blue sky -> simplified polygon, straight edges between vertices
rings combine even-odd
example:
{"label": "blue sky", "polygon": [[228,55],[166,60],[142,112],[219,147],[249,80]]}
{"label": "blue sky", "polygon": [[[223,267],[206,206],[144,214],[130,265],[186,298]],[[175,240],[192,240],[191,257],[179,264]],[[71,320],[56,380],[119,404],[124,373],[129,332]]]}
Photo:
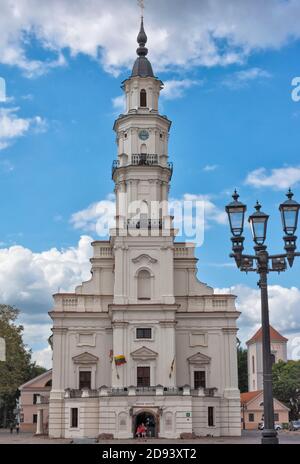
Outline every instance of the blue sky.
{"label": "blue sky", "polygon": [[[46,341],[50,326],[46,311],[51,307],[51,293],[59,288],[71,289],[88,273],[89,237],[98,238],[92,226],[98,215],[90,214],[89,206],[107,200],[112,191],[111,164],[116,155],[115,137],[111,127],[119,110],[113,102],[121,94],[120,83],[128,76],[135,57],[135,41],[139,20],[134,0],[122,3],[129,16],[128,25],[121,20],[110,4],[108,22],[119,24],[118,34],[125,33],[122,45],[116,44],[101,22],[106,11],[96,9],[95,2],[87,2],[97,10],[104,33],[83,39],[82,46],[69,34],[63,35],[55,22],[61,8],[70,4],[67,0],[55,2],[52,19],[23,16],[20,25],[8,9],[4,11],[7,23],[12,26],[0,43],[0,76],[6,80],[8,101],[0,103],[0,171],[1,213],[0,290],[3,302],[17,305],[21,310],[28,343],[36,352],[36,359],[49,365],[49,356]],[[264,211],[270,214],[268,245],[276,253],[283,251],[282,233],[278,209],[289,184],[293,188],[296,199],[300,200],[300,103],[292,100],[292,79],[300,74],[300,41],[294,29],[295,13],[300,19],[300,11],[295,2],[284,2],[285,33],[278,27],[278,37],[264,36],[260,31],[273,30],[267,7],[274,13],[282,2],[269,0],[264,7],[253,1],[262,18],[257,24],[253,21],[253,32],[240,9],[240,17],[232,17],[224,11],[222,36],[207,39],[205,26],[200,17],[201,33],[192,44],[186,43],[181,28],[190,21],[191,30],[197,25],[188,12],[196,6],[193,1],[187,2],[185,13],[180,22],[175,12],[163,22],[167,0],[163,3],[161,15],[155,10],[156,2],[149,2],[145,25],[148,36],[149,58],[158,77],[167,84],[161,99],[161,112],[172,120],[169,155],[174,167],[170,196],[179,200],[186,194],[206,195],[213,207],[208,213],[204,244],[196,250],[199,261],[199,279],[215,287],[235,291],[239,296],[239,303],[243,313],[241,320],[241,336],[244,341],[259,324],[259,303],[255,275],[243,275],[230,262],[230,237],[227,225],[219,215],[230,198],[230,192],[237,188],[250,213],[257,198],[262,202]],[[271,275],[271,320],[276,327],[295,341],[292,357],[300,356],[299,276],[300,264],[299,259],[292,269],[281,275]],[[207,14],[216,31],[220,30],[220,19],[215,10],[205,9],[205,5],[219,2],[203,2],[201,14]],[[78,226],[72,215],[80,211],[85,212],[88,218],[85,226]],[[80,30],[80,14],[74,9],[71,18],[80,36],[88,29]],[[234,22],[243,31],[233,39],[228,31]],[[85,26],[92,20],[85,10],[81,20]],[[247,229],[247,247],[251,252],[252,240]],[[238,55],[224,63],[224,53]],[[213,42],[215,48],[208,58],[207,50]],[[9,2],[22,10],[22,2]],[[70,19],[65,12],[66,31]],[[35,1],[27,0],[28,5],[34,8]],[[15,53],[6,54],[13,46]],[[244,9],[251,4],[244,0]],[[248,25],[249,37],[245,36]]]}

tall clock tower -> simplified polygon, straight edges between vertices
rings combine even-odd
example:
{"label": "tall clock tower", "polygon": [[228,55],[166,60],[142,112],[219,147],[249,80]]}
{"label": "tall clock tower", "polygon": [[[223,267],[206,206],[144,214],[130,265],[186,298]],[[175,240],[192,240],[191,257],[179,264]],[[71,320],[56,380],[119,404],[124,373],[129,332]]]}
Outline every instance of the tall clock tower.
{"label": "tall clock tower", "polygon": [[91,278],[77,286],[73,292],[54,294],[54,306],[50,314],[53,321],[53,361],[52,384],[49,407],[49,436],[70,438],[108,436],[122,439],[135,437],[138,424],[146,423],[150,437],[174,438],[211,435],[222,436],[240,435],[240,397],[238,386],[236,344],[236,321],[239,315],[233,295],[215,294],[213,288],[197,279],[197,261],[194,244],[174,240],[176,233],[168,212],[168,193],[173,170],[168,155],[168,139],[171,122],[159,112],[159,95],[164,85],[154,74],[147,56],[147,41],[142,18],[138,38],[137,56],[130,77],[122,83],[127,107],[114,123],[117,145],[117,155],[112,168],[112,178],[115,185],[116,205],[116,225],[110,232],[109,240],[96,240],[92,243]]}
{"label": "tall clock tower", "polygon": [[[111,307],[113,323],[113,354],[125,356],[127,364],[118,369],[113,366],[112,385],[118,387],[138,384],[137,374],[139,365],[149,368],[150,384],[175,385],[175,373],[169,374],[175,354],[175,314],[176,308],[174,295],[173,252],[174,230],[171,226],[171,219],[168,215],[167,207],[169,184],[172,174],[172,166],[168,159],[168,140],[171,123],[166,116],[160,115],[158,107],[159,97],[163,84],[153,73],[151,64],[147,58],[148,49],[145,47],[147,40],[142,18],[138,37],[137,57],[130,77],[123,82],[122,87],[125,95],[126,111],[115,120],[114,128],[117,138],[118,156],[113,165],[113,176],[117,203],[116,228],[111,233],[115,256],[115,278],[113,303]],[[136,340],[138,328],[149,329],[149,339],[141,339],[140,352],[132,352],[130,340]],[[158,353],[153,349],[156,345],[161,347],[163,340],[169,340],[168,347]]]}

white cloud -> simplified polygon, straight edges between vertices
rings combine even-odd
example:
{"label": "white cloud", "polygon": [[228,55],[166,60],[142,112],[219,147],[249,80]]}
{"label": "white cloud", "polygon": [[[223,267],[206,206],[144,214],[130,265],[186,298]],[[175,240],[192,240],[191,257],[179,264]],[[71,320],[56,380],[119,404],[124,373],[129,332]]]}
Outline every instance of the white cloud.
{"label": "white cloud", "polygon": [[48,369],[52,368],[52,351],[50,347],[51,346],[35,351],[34,350],[32,357],[33,361],[36,361],[36,364],[45,368]]}
{"label": "white cloud", "polygon": [[256,67],[244,70],[243,70],[236,73],[236,78],[240,81],[248,81],[255,80],[259,78],[270,78],[271,74],[267,71],[260,68],[254,68]]}
{"label": "white cloud", "polygon": [[213,165],[208,165],[204,166],[202,170],[205,172],[212,172],[218,169],[219,166],[215,164]]}
{"label": "white cloud", "polygon": [[23,118],[18,116],[19,108],[16,107],[12,108],[0,108],[0,150],[8,147],[15,140],[23,136],[30,130],[37,132],[44,132],[47,126],[45,120],[39,116],[36,116],[32,118]]}
{"label": "white cloud", "polygon": [[[289,356],[298,357],[300,360],[300,349],[296,339],[300,333],[300,289],[296,287],[289,288],[278,285],[269,285],[269,306],[270,322],[275,329],[290,339],[289,350]],[[261,321],[260,290],[251,288],[244,285],[236,285],[229,288],[215,289],[215,293],[230,293],[238,296],[237,305],[239,311],[241,311],[241,315],[237,323],[241,329],[237,335],[244,342],[250,338],[261,325]]]}
{"label": "white cloud", "polygon": [[211,196],[207,195],[195,194],[185,193],[181,199],[170,199],[170,206],[172,206],[172,202],[175,201],[183,202],[186,201],[195,201],[202,202],[204,210],[205,227],[209,227],[213,223],[218,224],[222,224],[222,225],[227,223],[227,217],[226,213],[215,204],[212,200]]}
{"label": "white cloud", "polygon": [[[300,16],[299,0],[282,1],[276,0],[246,0],[242,2],[218,0],[180,2],[165,0],[158,5],[157,2],[148,2],[145,17],[146,29],[149,39],[150,56],[156,72],[169,68],[190,68],[201,65],[208,66],[224,65],[243,62],[248,55],[254,51],[272,48],[277,49],[300,36],[299,24]],[[29,76],[42,74],[51,67],[65,65],[65,60],[61,52],[68,48],[72,57],[82,53],[100,61],[106,71],[117,73],[122,68],[132,66],[136,45],[135,38],[137,34],[139,12],[134,0],[116,0],[109,2],[102,0],[52,0],[48,3],[37,0],[12,0],[1,4],[0,31],[0,63],[18,66]],[[26,49],[32,36],[36,37],[44,48],[50,52],[53,58],[45,61],[29,59]]]}
{"label": "white cloud", "polygon": [[125,97],[123,94],[112,99],[112,105],[114,109],[116,114],[122,113],[125,112]]}
{"label": "white cloud", "polygon": [[264,79],[271,78],[271,74],[266,70],[259,68],[255,67],[253,68],[245,69],[234,73],[228,76],[224,79],[222,83],[229,88],[236,89],[247,86],[251,81],[260,81]]}
{"label": "white cloud", "polygon": [[115,221],[114,219],[116,212],[115,197],[113,194],[109,194],[105,200],[101,200],[90,205],[86,209],[73,213],[70,221],[75,229],[79,229],[88,232],[96,232],[100,237],[104,237],[108,235],[109,229],[115,225]]}
{"label": "white cloud", "polygon": [[46,342],[51,334],[51,329],[52,325],[50,317],[48,315],[47,322],[42,319],[39,323],[32,322],[26,318],[24,319],[29,321],[27,322],[22,322],[24,329],[24,343],[30,346],[34,345],[39,344],[43,341]]}
{"label": "white cloud", "polygon": [[[196,206],[196,201],[200,203],[201,207],[204,211],[205,228],[209,227],[213,224],[227,224],[227,218],[226,213],[215,204],[209,195],[198,195],[186,193],[180,198],[170,198],[169,203],[169,209],[174,218],[174,226],[183,231],[182,226],[186,227],[186,231],[194,223],[196,215],[195,209],[190,209],[190,201]],[[105,200],[101,200],[93,203],[86,208],[72,214],[70,221],[74,228],[85,232],[96,233],[101,238],[109,236],[109,229],[115,227],[115,221],[116,207],[114,194],[109,194]],[[201,227],[203,226],[201,222]]]}
{"label": "white cloud", "polygon": [[162,90],[161,94],[162,98],[163,98],[167,100],[171,100],[183,97],[185,90],[188,89],[193,86],[202,84],[202,82],[200,81],[188,79],[185,79],[181,80],[168,80],[164,82],[164,87]]}
{"label": "white cloud", "polygon": [[52,322],[48,314],[53,304],[52,294],[58,291],[65,292],[74,292],[76,286],[82,282],[90,278],[90,264],[89,259],[92,254],[91,237],[82,235],[77,246],[61,250],[54,248],[38,253],[34,253],[29,249],[18,245],[0,249],[0,302],[13,305],[22,310],[18,319],[24,328],[24,341],[34,352],[33,358],[39,364],[50,367],[51,363],[51,353],[47,345],[47,341],[51,333]]}
{"label": "white cloud", "polygon": [[73,291],[76,285],[89,278],[90,272],[90,265],[89,260],[92,251],[90,245],[92,239],[88,236],[82,236],[77,247],[71,247],[67,249],[61,250],[54,248],[38,253],[34,253],[29,249],[18,245],[7,248],[0,249],[0,301],[3,303],[13,304],[22,309],[23,313],[29,313],[42,314],[52,306],[52,294],[58,291]]}
{"label": "white cloud", "polygon": [[300,182],[300,166],[289,167],[285,167],[273,169],[269,172],[264,168],[259,168],[250,172],[247,176],[245,183],[252,186],[257,188],[262,187],[269,187],[275,189],[285,189],[294,186]]}
{"label": "white cloud", "polygon": [[4,78],[2,77],[0,77],[0,102],[6,102],[6,82]]}

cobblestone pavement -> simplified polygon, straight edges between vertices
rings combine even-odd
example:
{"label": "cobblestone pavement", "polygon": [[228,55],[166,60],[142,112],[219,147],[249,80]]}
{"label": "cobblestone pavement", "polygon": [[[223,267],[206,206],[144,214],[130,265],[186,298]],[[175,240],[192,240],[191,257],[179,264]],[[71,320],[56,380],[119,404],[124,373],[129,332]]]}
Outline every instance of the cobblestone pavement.
{"label": "cobblestone pavement", "polygon": [[[259,444],[260,442],[261,432],[254,430],[256,431],[243,431],[242,436],[240,437],[218,437],[220,438],[207,437],[191,440],[182,440],[178,439],[174,440],[157,439],[113,440],[100,441],[101,444],[161,444],[213,444]],[[30,433],[22,433],[16,434],[15,431],[12,435],[8,430],[0,429],[0,444],[60,444],[71,443],[71,439],[50,439],[46,436],[35,437]],[[300,444],[300,431],[296,432],[281,431],[279,434],[280,443],[285,444]],[[94,440],[77,440],[78,443],[92,443]]]}

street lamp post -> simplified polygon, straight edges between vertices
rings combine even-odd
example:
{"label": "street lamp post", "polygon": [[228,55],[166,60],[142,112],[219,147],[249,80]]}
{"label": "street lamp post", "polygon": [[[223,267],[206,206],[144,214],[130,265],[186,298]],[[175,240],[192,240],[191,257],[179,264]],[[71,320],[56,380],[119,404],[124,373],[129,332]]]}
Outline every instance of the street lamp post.
{"label": "street lamp post", "polygon": [[252,255],[244,254],[244,239],[243,235],[245,214],[247,209],[246,205],[239,201],[239,196],[236,191],[232,196],[234,200],[225,207],[228,217],[232,235],[231,239],[233,253],[229,256],[234,258],[237,266],[241,271],[248,272],[255,272],[259,274],[259,279],[258,283],[261,293],[262,344],[263,356],[263,383],[264,427],[261,442],[264,444],[278,444],[278,437],[274,425],[274,411],[272,387],[272,368],[270,338],[269,312],[268,301],[268,286],[267,277],[269,272],[284,272],[287,268],[287,261],[291,268],[295,257],[300,255],[300,253],[296,253],[296,242],[297,238],[295,234],[297,227],[300,204],[293,200],[293,194],[290,189],[287,194],[288,199],[280,205],[279,209],[281,213],[282,224],[285,235],[283,238],[285,244],[284,248],[287,253],[274,255],[269,255],[265,244],[269,216],[261,211],[261,206],[258,202],[255,206],[255,211],[248,219],[251,227],[253,239],[255,243],[254,249],[256,254]]}

